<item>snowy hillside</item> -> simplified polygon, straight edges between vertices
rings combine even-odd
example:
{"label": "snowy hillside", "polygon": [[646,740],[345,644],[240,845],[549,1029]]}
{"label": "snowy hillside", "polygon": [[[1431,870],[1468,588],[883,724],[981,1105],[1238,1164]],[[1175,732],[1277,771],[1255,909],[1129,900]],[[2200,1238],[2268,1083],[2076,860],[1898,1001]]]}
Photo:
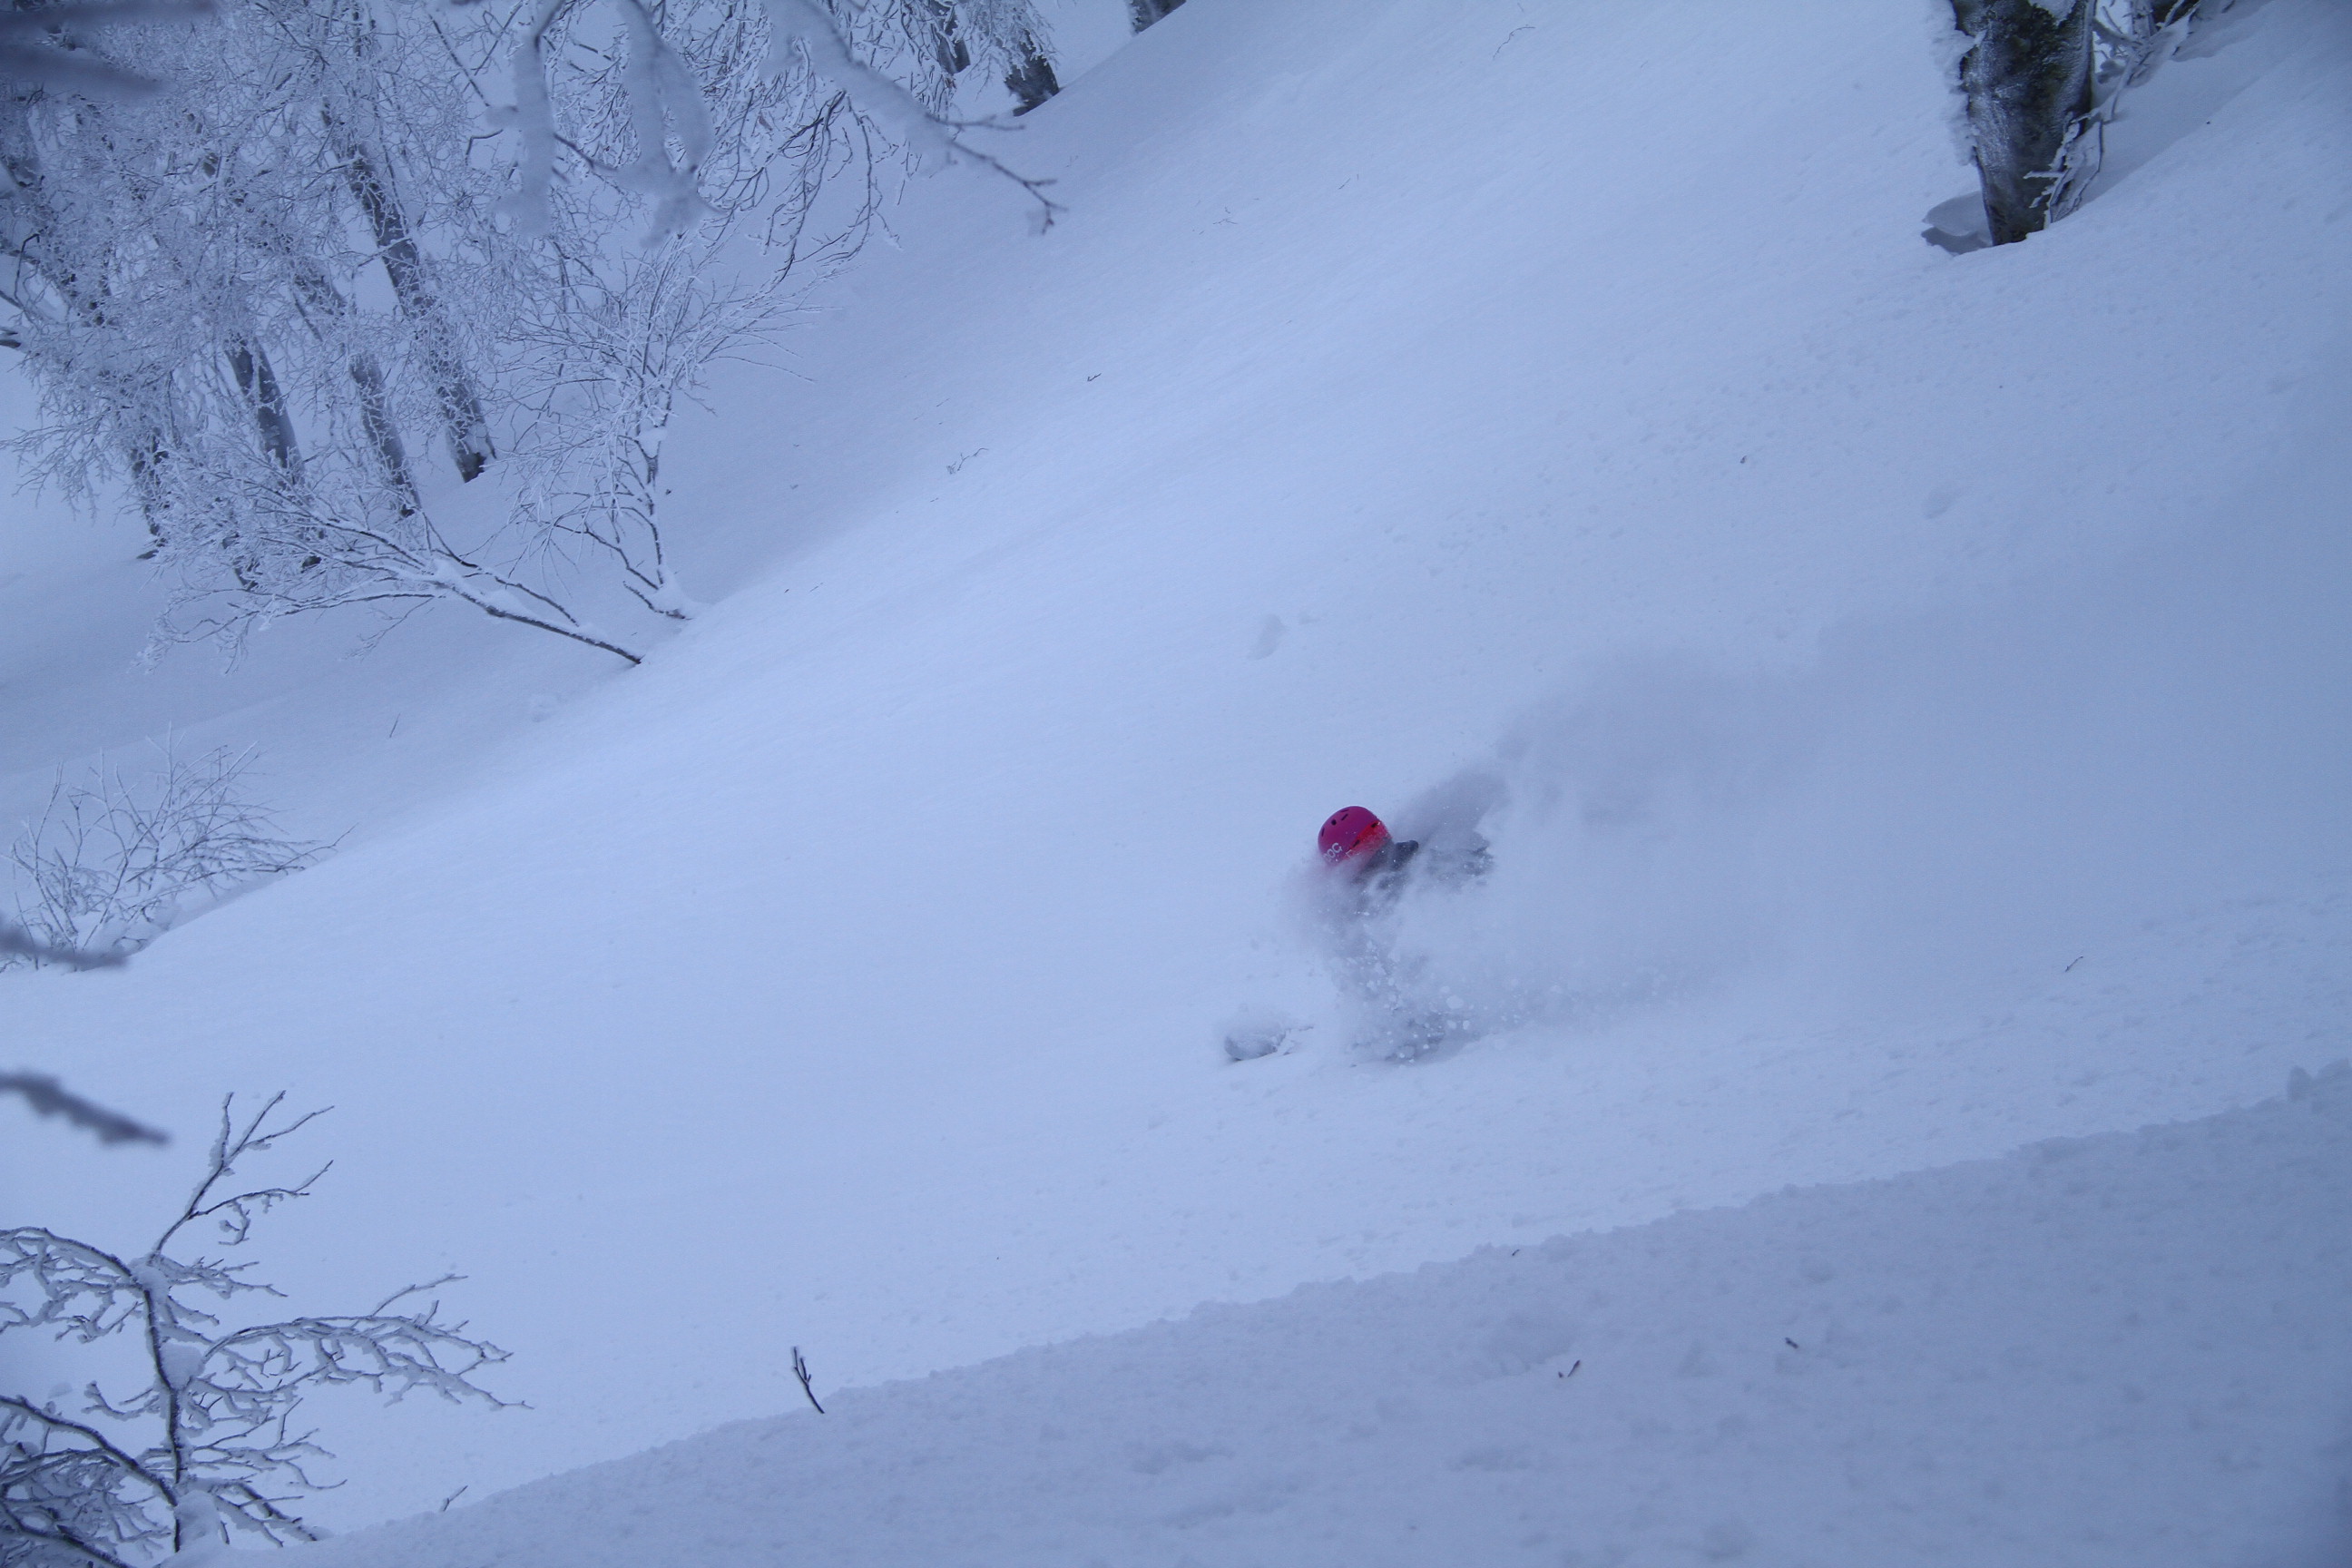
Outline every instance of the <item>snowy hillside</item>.
{"label": "snowy hillside", "polygon": [[1578,1563],[1728,1562],[2109,1565],[2340,1563],[2352,1533],[2340,1504],[2344,1303],[2352,1277],[2339,1201],[2352,1167],[2352,1076],[2304,1081],[2294,1098],[2179,1127],[2036,1145],[2005,1158],[1531,1246],[1051,1348],[875,1390],[548,1480],[442,1519],[364,1534],[316,1552],[321,1568],[440,1568],[478,1563],[602,1568],[660,1562],[858,1563]]}
{"label": "snowy hillside", "polygon": [[[343,1530],[467,1500],[431,1529],[319,1549],[328,1561],[686,1562],[676,1521],[643,1551],[584,1499],[694,1522],[713,1561],[2322,1563],[2351,1381],[2341,1094],[2268,1102],[2352,1050],[2352,16],[2329,0],[2245,0],[2130,100],[2083,209],[2029,243],[1955,256],[1922,241],[1924,215],[1970,188],[1920,7],[1195,0],[1066,85],[1002,145],[1066,209],[1036,237],[1015,192],[969,169],[921,181],[877,247],[788,342],[790,374],[731,366],[678,443],[670,503],[687,590],[713,607],[638,668],[446,613],[338,662],[362,626],[289,625],[226,677],[189,653],[128,672],[151,593],[125,532],[53,539],[27,509],[0,581],[0,809],[35,809],[57,766],[146,737],[257,747],[299,831],[342,846],[169,935],[120,973],[0,974],[0,1017],[26,1063],[169,1129],[169,1149],[100,1150],[47,1123],[0,1144],[13,1220],[132,1245],[179,1201],[223,1090],[337,1107],[286,1159],[335,1159],[316,1199],[269,1216],[263,1269],[305,1308],[457,1271],[449,1300],[514,1355],[492,1381],[530,1409],[320,1403]],[[1460,1043],[1408,1064],[1367,1049],[1310,910],[1317,824],[1360,802],[1410,834],[1476,821],[1495,869],[1395,915],[1419,1000]],[[767,1512],[726,1479],[887,1499],[886,1514]],[[1601,1417],[1538,1442],[1560,1355]],[[1236,1064],[1219,1047],[1236,1017],[1280,1017],[1289,1049]],[[2077,1210],[2043,1139],[2084,1139]],[[475,1510],[485,1494],[576,1466],[625,1461]]]}

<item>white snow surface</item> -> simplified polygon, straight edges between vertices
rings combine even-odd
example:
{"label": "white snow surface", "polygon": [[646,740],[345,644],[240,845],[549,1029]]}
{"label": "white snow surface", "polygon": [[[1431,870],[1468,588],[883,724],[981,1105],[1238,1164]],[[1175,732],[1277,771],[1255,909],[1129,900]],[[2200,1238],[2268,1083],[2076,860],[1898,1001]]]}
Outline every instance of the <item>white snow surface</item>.
{"label": "white snow surface", "polygon": [[2341,1334],[2352,1257],[2339,1199],[2352,1175],[2352,1070],[2338,1068],[2255,1109],[2144,1132],[2039,1143],[2008,1157],[1851,1186],[1807,1189],[1611,1233],[1482,1251],[1465,1260],[1049,1348],[871,1390],[532,1485],[453,1516],[361,1534],[310,1554],[320,1568],[629,1568],[646,1563],[850,1564],[1529,1564],[1723,1562],[2113,1565],[2336,1563],[2352,1547],[2339,1482],[2352,1364]]}
{"label": "white snow surface", "polygon": [[[1003,152],[1066,208],[1038,237],[1013,191],[968,168],[927,179],[776,369],[732,366],[669,464],[684,582],[711,609],[637,669],[446,612],[341,662],[358,623],[285,626],[226,677],[201,652],[129,670],[152,594],[121,527],[68,535],[33,504],[11,508],[0,578],[0,812],[35,808],[55,768],[160,735],[257,747],[291,830],[345,839],[331,859],[174,930],[121,973],[0,974],[0,1020],[23,1062],[179,1135],[169,1150],[108,1150],[26,1121],[0,1147],[8,1218],[135,1247],[177,1204],[225,1089],[339,1108],[285,1156],[336,1159],[318,1197],[269,1215],[252,1251],[301,1310],[349,1309],[455,1268],[449,1303],[515,1354],[493,1381],[529,1409],[315,1407],[349,1481],[315,1516],[347,1529],[604,1460],[624,1463],[320,1552],[357,1562],[1903,1562],[2336,1563],[2348,1380],[2341,1089],[2249,1108],[2352,1050],[2352,14],[2327,0],[2245,0],[2127,103],[2091,201],[2029,243],[1955,257],[1921,242],[1922,215],[1969,188],[1916,7],[1192,0],[1026,118]],[[1476,817],[1496,857],[1483,885],[1409,897],[1393,931],[1423,1001],[1475,1026],[1454,1048],[1404,1065],[1366,1054],[1305,909],[1314,826],[1349,803],[1417,832]],[[1217,1039],[1239,1012],[1287,1017],[1293,1049],[1235,1065]],[[36,1389],[76,1380],[72,1352],[7,1345]],[[797,1344],[835,1414],[793,1415]]]}

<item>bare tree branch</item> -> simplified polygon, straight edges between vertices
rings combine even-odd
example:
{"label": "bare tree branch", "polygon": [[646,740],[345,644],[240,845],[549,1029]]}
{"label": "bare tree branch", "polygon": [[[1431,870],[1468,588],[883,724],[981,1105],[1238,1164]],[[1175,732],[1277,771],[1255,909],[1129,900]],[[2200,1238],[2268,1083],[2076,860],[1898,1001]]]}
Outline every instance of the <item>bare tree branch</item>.
{"label": "bare tree branch", "polygon": [[173,1500],[173,1489],[135,1458],[121,1450],[101,1431],[39,1408],[15,1395],[0,1395],[0,1408],[16,1412],[20,1417],[50,1430],[77,1436],[128,1473],[153,1489],[158,1495],[168,1500]]}
{"label": "bare tree branch", "polygon": [[792,1369],[808,1401],[819,1415],[824,1415],[825,1411],[814,1394],[812,1375],[799,1347],[793,1346],[792,1350]]}
{"label": "bare tree branch", "polygon": [[240,1245],[246,1240],[254,1220],[279,1202],[308,1195],[312,1186],[331,1166],[331,1160],[295,1186],[258,1188],[215,1200],[212,1193],[233,1173],[239,1159],[270,1149],[277,1142],[332,1109],[329,1107],[309,1111],[282,1126],[264,1132],[268,1121],[286,1097],[283,1090],[272,1095],[240,1129],[233,1119],[234,1094],[224,1098],[219,1129],[214,1142],[206,1173],[194,1190],[180,1215],[163,1232],[152,1250],[161,1255],[182,1228],[200,1219],[217,1216],[226,1245]]}
{"label": "bare tree branch", "polygon": [[0,1093],[16,1092],[41,1116],[61,1115],[68,1122],[93,1132],[103,1142],[146,1142],[163,1145],[170,1141],[167,1134],[62,1089],[55,1077],[26,1072],[0,1073]]}

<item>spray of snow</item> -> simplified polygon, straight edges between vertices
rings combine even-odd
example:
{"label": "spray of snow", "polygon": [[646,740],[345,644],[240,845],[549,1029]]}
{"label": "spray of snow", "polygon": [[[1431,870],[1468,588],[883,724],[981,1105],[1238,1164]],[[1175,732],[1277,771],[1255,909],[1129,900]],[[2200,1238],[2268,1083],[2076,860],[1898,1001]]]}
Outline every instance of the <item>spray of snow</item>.
{"label": "spray of snow", "polygon": [[1339,1033],[1381,1044],[1381,1013],[1441,1021],[1454,1041],[1538,1024],[1597,1023],[1741,983],[1835,1015],[1940,993],[1955,1004],[2095,935],[2250,892],[2264,879],[2352,865],[2352,839],[2320,781],[2352,773],[2352,724],[2339,710],[2272,723],[2297,670],[2352,657],[2352,637],[2316,584],[2346,580],[2352,552],[2317,528],[2249,552],[2218,539],[2168,547],[2121,569],[2047,583],[1961,612],[1840,630],[1799,670],[1736,675],[1683,658],[1621,658],[1522,719],[1489,755],[1396,812],[1396,831],[1438,853],[1477,834],[1492,840],[1496,866],[1483,879],[1419,879],[1364,931],[1383,955],[1381,998],[1351,997],[1343,950],[1359,923],[1315,900],[1319,874],[1303,882],[1305,925],[1339,984]]}

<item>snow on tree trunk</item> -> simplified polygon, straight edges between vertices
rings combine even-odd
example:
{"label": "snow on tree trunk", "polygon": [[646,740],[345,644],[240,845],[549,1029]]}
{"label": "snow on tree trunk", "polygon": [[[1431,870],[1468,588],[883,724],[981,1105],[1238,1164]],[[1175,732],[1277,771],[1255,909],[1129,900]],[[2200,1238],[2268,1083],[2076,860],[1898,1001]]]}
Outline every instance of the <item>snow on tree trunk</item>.
{"label": "snow on tree trunk", "polygon": [[461,479],[470,483],[497,454],[479,393],[456,346],[457,333],[435,295],[421,252],[374,160],[352,142],[341,144],[345,181],[367,219],[376,242],[378,256],[400,309],[415,326],[434,389],[452,462]]}
{"label": "snow on tree trunk", "polygon": [[1005,85],[1016,100],[1015,114],[1025,114],[1059,92],[1060,86],[1053,61],[1034,37],[1024,37],[1022,47],[1013,66],[1004,75]]}
{"label": "snow on tree trunk", "polygon": [[2098,0],[1952,0],[1957,25],[1972,42],[1959,65],[1971,143],[1981,183],[1990,236],[1995,245],[2018,242],[2073,209],[2097,169],[2099,142],[2094,111],[2094,23]]}

